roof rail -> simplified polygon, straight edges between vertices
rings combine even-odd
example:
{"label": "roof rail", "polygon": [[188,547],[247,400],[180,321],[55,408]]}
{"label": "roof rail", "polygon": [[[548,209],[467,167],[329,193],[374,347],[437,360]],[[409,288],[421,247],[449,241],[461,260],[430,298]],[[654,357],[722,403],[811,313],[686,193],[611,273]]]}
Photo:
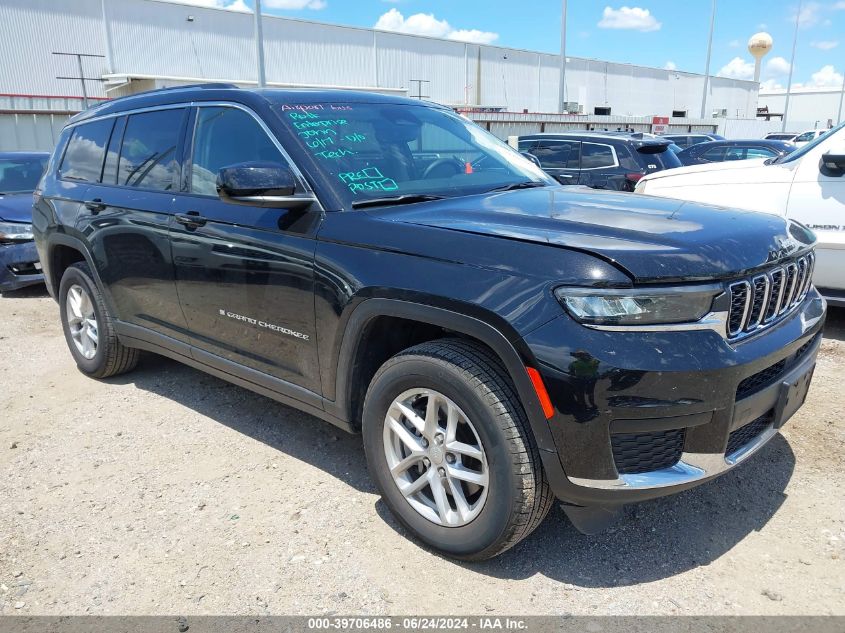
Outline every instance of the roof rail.
{"label": "roof rail", "polygon": [[211,90],[240,89],[235,83],[218,82],[207,82],[209,83],[190,84],[159,88],[147,91],[122,96],[104,101],[72,116],[69,120],[71,124],[95,116],[100,112],[109,108],[114,104],[145,97],[151,95],[167,92],[175,92],[185,90]]}

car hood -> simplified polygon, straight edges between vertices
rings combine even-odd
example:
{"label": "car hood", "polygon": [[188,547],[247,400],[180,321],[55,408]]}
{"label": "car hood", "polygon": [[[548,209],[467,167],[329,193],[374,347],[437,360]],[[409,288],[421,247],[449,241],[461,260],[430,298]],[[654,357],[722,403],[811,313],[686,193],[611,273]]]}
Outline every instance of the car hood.
{"label": "car hood", "polygon": [[30,192],[19,194],[0,194],[0,219],[11,222],[17,222],[32,223],[32,216],[33,196]]}
{"label": "car hood", "polygon": [[573,191],[571,187],[545,187],[533,189],[465,197],[368,211],[371,215],[387,220],[529,242],[587,252],[619,266],[638,282],[701,280],[731,277],[807,249],[815,240],[813,233],[801,225],[774,215],[726,209],[664,198],[590,190]]}

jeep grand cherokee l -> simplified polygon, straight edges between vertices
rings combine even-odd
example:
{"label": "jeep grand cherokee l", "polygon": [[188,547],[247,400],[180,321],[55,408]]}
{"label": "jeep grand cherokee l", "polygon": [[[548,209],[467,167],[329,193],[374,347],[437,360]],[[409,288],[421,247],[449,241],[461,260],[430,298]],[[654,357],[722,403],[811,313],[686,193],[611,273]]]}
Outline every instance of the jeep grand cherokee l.
{"label": "jeep grand cherokee l", "polygon": [[81,371],[97,379],[130,371],[142,349],[163,354],[361,434],[370,471],[388,507],[411,533],[440,552],[466,559],[488,559],[520,541],[542,522],[556,496],[578,529],[596,532],[627,503],[674,493],[711,479],[745,460],[775,435],[805,399],[818,350],[826,305],[810,284],[814,237],[805,227],[773,215],[722,211],[663,199],[561,187],[525,157],[446,108],[401,98],[340,91],[243,90],[216,84],[154,92],[107,102],[74,117],[64,129],[36,198],[33,221],[38,248],[72,356]]}

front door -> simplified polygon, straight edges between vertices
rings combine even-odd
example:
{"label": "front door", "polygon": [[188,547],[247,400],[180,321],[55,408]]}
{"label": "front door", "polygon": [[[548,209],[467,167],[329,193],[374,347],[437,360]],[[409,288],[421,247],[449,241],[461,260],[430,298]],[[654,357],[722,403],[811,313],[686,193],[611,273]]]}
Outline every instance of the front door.
{"label": "front door", "polygon": [[840,296],[845,294],[845,175],[824,167],[821,158],[827,151],[836,154],[845,153],[845,127],[837,133],[820,142],[800,159],[789,195],[787,210],[787,216],[808,226],[816,233],[818,240],[816,251],[817,260],[813,282],[820,288],[827,290],[836,290]]}
{"label": "front door", "polygon": [[198,360],[215,364],[232,362],[317,393],[321,392],[314,326],[313,267],[315,245],[314,234],[320,219],[319,213],[281,208],[265,208],[221,201],[216,192],[216,177],[220,168],[246,162],[288,163],[275,139],[252,113],[240,107],[215,105],[196,108],[192,117],[192,139],[186,159],[186,176],[182,192],[175,201],[176,221],[170,231],[179,297],[192,337]]}

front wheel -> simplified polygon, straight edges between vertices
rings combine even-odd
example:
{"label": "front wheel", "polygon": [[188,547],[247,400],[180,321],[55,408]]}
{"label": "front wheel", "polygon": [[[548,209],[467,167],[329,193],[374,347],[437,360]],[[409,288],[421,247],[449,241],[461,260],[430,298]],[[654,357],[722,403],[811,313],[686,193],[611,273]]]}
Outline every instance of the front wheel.
{"label": "front wheel", "polygon": [[522,540],[541,523],[552,503],[552,497],[524,411],[507,375],[496,358],[485,348],[470,341],[447,339],[422,344],[404,351],[387,361],[373,378],[365,400],[362,430],[368,465],[383,498],[398,520],[420,540],[448,555],[469,560],[483,560],[499,554]]}

